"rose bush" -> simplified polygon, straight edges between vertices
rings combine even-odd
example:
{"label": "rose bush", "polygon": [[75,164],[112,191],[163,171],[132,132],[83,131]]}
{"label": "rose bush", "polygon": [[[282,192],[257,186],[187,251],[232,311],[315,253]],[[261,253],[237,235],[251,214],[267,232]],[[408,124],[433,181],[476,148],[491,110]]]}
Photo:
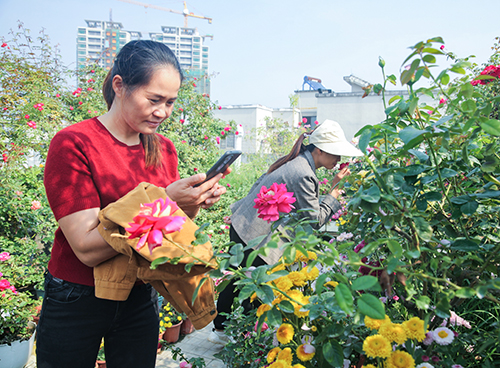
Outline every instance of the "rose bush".
{"label": "rose bush", "polygon": [[[268,361],[260,367],[346,367],[351,365],[373,367],[490,367],[498,361],[499,327],[497,322],[500,310],[498,269],[500,244],[499,231],[500,165],[499,148],[500,122],[496,119],[500,97],[497,93],[500,81],[495,74],[499,62],[497,54],[483,67],[444,51],[442,38],[435,38],[413,45],[399,76],[385,76],[385,63],[380,60],[384,81],[365,93],[380,93],[385,104],[386,120],[375,126],[367,126],[358,132],[359,147],[367,156],[351,164],[352,174],[345,184],[347,204],[338,223],[341,236],[314,232],[310,225],[289,215],[276,221],[286,228],[264,247],[254,251],[246,264],[240,265],[240,244],[219,256],[220,270],[214,272],[216,277],[237,278],[240,290],[239,302],[252,296],[262,304],[253,319],[261,326],[264,322],[275,332],[276,344],[268,346]],[[285,252],[279,264],[249,268],[253,257],[279,245]],[[384,93],[388,83],[398,81],[410,91],[408,96],[396,96],[386,102]],[[318,267],[316,277],[304,283],[296,273],[299,269],[311,271]],[[312,251],[315,258],[297,267],[293,264],[300,256],[309,257]],[[451,66],[443,69],[438,66],[438,57],[452,59]],[[420,103],[422,94],[435,98],[435,104]],[[253,356],[248,366],[260,358]],[[257,238],[249,247],[260,243]]]}

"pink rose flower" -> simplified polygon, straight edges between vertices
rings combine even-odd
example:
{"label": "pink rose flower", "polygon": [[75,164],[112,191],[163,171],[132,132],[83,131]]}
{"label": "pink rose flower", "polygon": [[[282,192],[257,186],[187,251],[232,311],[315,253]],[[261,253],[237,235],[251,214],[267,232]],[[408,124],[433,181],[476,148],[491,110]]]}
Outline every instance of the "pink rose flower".
{"label": "pink rose flower", "polygon": [[192,368],[192,364],[189,363],[185,361],[184,361],[179,364],[179,368]]}
{"label": "pink rose flower", "polygon": [[441,45],[440,48],[440,50],[444,50],[445,46],[443,45]]}
{"label": "pink rose flower", "polygon": [[34,200],[33,199],[31,206],[31,210],[37,210],[41,208],[41,204],[40,201]]}
{"label": "pink rose flower", "polygon": [[0,261],[5,261],[9,259],[10,259],[10,253],[6,252],[2,252],[1,254],[0,252]]}
{"label": "pink rose flower", "polygon": [[254,208],[257,208],[258,212],[258,217],[268,222],[275,221],[279,219],[279,213],[288,213],[295,208],[291,204],[297,200],[293,196],[293,192],[287,192],[286,184],[281,184],[273,183],[269,189],[264,186],[263,185],[254,202],[255,202]]}
{"label": "pink rose flower", "polygon": [[124,229],[130,233],[129,239],[140,238],[140,239],[135,249],[140,250],[147,242],[151,254],[153,249],[162,245],[163,235],[175,232],[180,231],[187,218],[185,217],[171,215],[178,210],[177,202],[172,201],[167,197],[166,199],[160,198],[151,203],[142,205],[138,215],[133,218],[133,222],[128,224],[131,227]]}

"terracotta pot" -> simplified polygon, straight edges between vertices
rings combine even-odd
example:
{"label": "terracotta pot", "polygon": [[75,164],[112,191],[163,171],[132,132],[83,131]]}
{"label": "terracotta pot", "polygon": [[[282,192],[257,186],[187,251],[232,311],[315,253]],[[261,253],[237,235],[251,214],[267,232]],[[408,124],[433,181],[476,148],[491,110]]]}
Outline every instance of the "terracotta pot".
{"label": "terracotta pot", "polygon": [[180,330],[181,335],[186,335],[191,333],[194,331],[194,327],[191,321],[190,321],[188,317],[187,319],[183,320],[181,327],[181,332]]}
{"label": "terracotta pot", "polygon": [[106,368],[106,361],[97,360],[96,363],[96,368]]}
{"label": "terracotta pot", "polygon": [[174,343],[178,341],[180,335],[180,331],[182,323],[181,321],[180,323],[179,323],[168,328],[166,328],[165,333],[164,331],[162,339],[168,343]]}

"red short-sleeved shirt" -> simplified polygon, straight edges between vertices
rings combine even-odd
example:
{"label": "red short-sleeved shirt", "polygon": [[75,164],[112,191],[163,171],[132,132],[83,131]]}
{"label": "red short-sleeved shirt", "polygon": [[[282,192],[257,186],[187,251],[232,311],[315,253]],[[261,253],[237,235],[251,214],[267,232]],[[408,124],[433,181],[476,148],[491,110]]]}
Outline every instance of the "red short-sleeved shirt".
{"label": "red short-sleeved shirt", "polygon": [[[56,220],[78,211],[98,207],[102,209],[110,203],[114,202],[136,187],[140,182],[147,182],[163,188],[179,179],[177,154],[173,143],[168,139],[160,135],[163,159],[161,168],[145,168],[145,148],[141,145],[129,146],[115,139],[96,117],[70,126],[63,129],[55,135],[50,144],[46,163],[44,181],[47,197]],[[70,246],[60,228],[56,232],[48,269],[56,277],[72,282],[85,285],[94,286],[93,268],[88,267],[79,261]]]}

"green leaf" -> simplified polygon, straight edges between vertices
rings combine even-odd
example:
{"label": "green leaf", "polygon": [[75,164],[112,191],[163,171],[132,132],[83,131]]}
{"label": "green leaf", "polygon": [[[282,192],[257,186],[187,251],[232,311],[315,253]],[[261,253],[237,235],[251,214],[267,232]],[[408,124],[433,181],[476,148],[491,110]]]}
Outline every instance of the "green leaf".
{"label": "green leaf", "polygon": [[371,318],[376,319],[385,319],[385,309],[383,304],[381,300],[380,300],[375,296],[371,294],[362,294],[358,301],[358,306],[359,310],[362,314],[366,315]]}
{"label": "green leaf", "polygon": [[443,179],[453,177],[457,175],[458,173],[457,171],[447,168],[445,168],[441,170],[441,175]]}
{"label": "green leaf", "polygon": [[154,270],[155,269],[160,265],[167,263],[171,259],[168,257],[159,257],[151,262],[150,269]]}
{"label": "green leaf", "polygon": [[335,297],[339,306],[345,313],[350,315],[353,314],[353,297],[350,290],[349,289],[346,285],[341,283],[342,284],[337,285],[335,289]]}
{"label": "green leaf", "polygon": [[367,190],[366,190],[361,193],[360,197],[364,200],[371,203],[378,203],[380,199],[381,195],[380,189],[375,185],[374,185]]}
{"label": "green leaf", "polygon": [[448,299],[445,295],[441,295],[441,297],[436,307],[435,311],[437,316],[444,319],[449,317],[451,316],[450,311],[450,305]]}
{"label": "green leaf", "polygon": [[426,133],[426,131],[416,129],[410,125],[399,132],[399,136],[401,139],[405,144],[405,150],[410,149],[421,143],[423,139],[422,135]]}
{"label": "green leaf", "polygon": [[459,298],[470,298],[476,296],[476,291],[472,288],[466,287],[462,287],[455,292],[455,296]]}
{"label": "green leaf", "polygon": [[324,357],[327,362],[333,367],[342,367],[344,359],[343,350],[339,343],[335,340],[332,339],[327,341],[323,344],[322,351]]}
{"label": "green leaf", "polygon": [[486,132],[492,135],[496,136],[500,136],[500,121],[495,119],[491,119],[483,123],[480,123],[482,129]]}
{"label": "green leaf", "polygon": [[425,296],[421,296],[417,298],[415,300],[418,310],[419,309],[427,310],[430,306],[431,301],[429,297]]}
{"label": "green leaf", "polygon": [[460,207],[461,212],[466,215],[471,215],[475,213],[479,205],[480,204],[476,201],[470,201]]}
{"label": "green leaf", "polygon": [[472,114],[477,108],[475,101],[468,99],[461,104],[462,110],[466,113]]}
{"label": "green leaf", "polygon": [[249,298],[256,292],[257,288],[258,287],[254,284],[246,284],[241,290],[239,294],[239,296],[240,300],[244,300]]}
{"label": "green leaf", "polygon": [[394,256],[394,257],[399,258],[401,257],[403,253],[403,249],[399,242],[395,240],[389,240],[387,244],[389,249]]}
{"label": "green leaf", "polygon": [[453,249],[459,251],[467,252],[471,252],[475,251],[479,249],[479,245],[476,243],[470,240],[463,238],[459,238],[452,242],[451,247]]}
{"label": "green leaf", "polygon": [[428,63],[436,63],[436,57],[432,55],[428,54],[423,57],[423,60]]}
{"label": "green leaf", "polygon": [[376,277],[372,276],[361,276],[353,281],[351,286],[352,290],[367,290],[371,288],[375,285],[378,285],[378,280]]}
{"label": "green leaf", "polygon": [[428,155],[423,152],[420,151],[415,149],[410,149],[407,151],[411,154],[412,154],[418,158],[421,163],[423,163],[427,161],[429,157]]}
{"label": "green leaf", "polygon": [[358,147],[362,152],[366,154],[366,148],[368,147],[372,134],[372,130],[370,129],[364,131],[359,140]]}
{"label": "green leaf", "polygon": [[425,219],[419,216],[415,216],[413,219],[414,221],[418,236],[425,241],[430,241],[433,233],[433,229]]}
{"label": "green leaf", "polygon": [[205,277],[201,279],[194,292],[192,298],[191,304],[194,305],[195,305],[195,302],[198,295],[199,291],[203,285],[208,279],[208,277]]}
{"label": "green leaf", "polygon": [[285,313],[294,313],[294,307],[290,301],[286,300],[282,300],[279,304],[280,310],[284,312]]}
{"label": "green leaf", "polygon": [[267,312],[268,323],[272,326],[279,326],[282,324],[283,320],[283,318],[281,312],[275,307],[272,308],[272,309]]}

